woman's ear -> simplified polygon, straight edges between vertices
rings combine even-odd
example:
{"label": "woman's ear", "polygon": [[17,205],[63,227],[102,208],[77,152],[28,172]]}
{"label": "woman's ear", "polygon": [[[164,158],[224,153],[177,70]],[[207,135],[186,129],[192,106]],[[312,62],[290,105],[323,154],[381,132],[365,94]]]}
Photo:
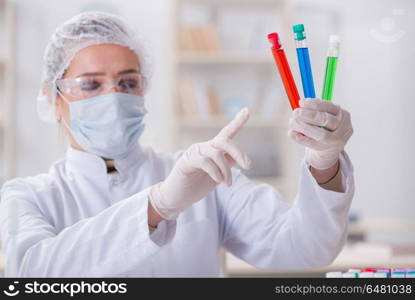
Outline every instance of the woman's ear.
{"label": "woman's ear", "polygon": [[48,99],[53,99],[52,94],[55,94],[55,101],[54,106],[52,102],[51,105],[53,105],[55,109],[55,117],[57,122],[60,123],[61,123],[63,116],[63,108],[62,101],[61,97],[57,91],[52,91],[50,87],[48,86],[44,86],[42,91],[48,95]]}
{"label": "woman's ear", "polygon": [[59,123],[61,123],[62,119],[62,113],[63,109],[62,106],[62,102],[63,102],[59,95],[56,95],[55,104],[55,111],[56,121]]}
{"label": "woman's ear", "polygon": [[[54,108],[55,118],[55,120],[59,123],[61,122],[62,116],[62,108],[57,106],[61,106],[59,94],[58,94],[52,90],[54,89],[48,84],[42,84],[41,87],[41,92],[40,92],[38,97],[41,97],[45,103],[47,105]],[[54,93],[56,93],[55,100],[54,97]],[[51,115],[49,118],[52,117]]]}

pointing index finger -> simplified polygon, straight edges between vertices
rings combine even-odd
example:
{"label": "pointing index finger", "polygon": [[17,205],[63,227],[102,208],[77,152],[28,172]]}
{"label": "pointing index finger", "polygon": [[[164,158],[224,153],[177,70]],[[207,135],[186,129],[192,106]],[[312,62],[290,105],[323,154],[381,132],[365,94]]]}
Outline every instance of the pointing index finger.
{"label": "pointing index finger", "polygon": [[217,135],[217,137],[225,137],[230,138],[232,139],[239,131],[247,121],[249,118],[249,112],[248,108],[243,108],[234,118],[234,119],[229,122]]}

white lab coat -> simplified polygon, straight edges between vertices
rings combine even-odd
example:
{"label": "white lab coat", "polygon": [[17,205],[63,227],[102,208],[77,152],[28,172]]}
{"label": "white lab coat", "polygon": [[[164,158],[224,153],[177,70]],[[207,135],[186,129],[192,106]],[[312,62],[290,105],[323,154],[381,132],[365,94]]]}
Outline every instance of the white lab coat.
{"label": "white lab coat", "polygon": [[[302,163],[297,199],[293,205],[287,204],[272,186],[265,184],[255,184],[242,174],[239,169],[233,169],[233,185],[229,187],[221,184],[212,192],[182,213],[176,221],[162,221],[154,232],[150,235],[147,221],[148,191],[150,186],[165,179],[181,153],[169,154],[157,153],[149,148],[139,146],[124,159],[114,162],[119,173],[108,174],[103,160],[98,156],[68,148],[65,158],[53,164],[48,173],[26,178],[19,178],[6,182],[1,189],[0,219],[1,241],[7,258],[15,256],[17,264],[12,269],[9,258],[5,276],[46,277],[165,277],[198,276],[215,277],[221,275],[219,250],[222,246],[238,257],[259,268],[268,269],[301,269],[327,265],[335,258],[343,246],[346,236],[348,211],[354,191],[354,183],[351,162],[345,153],[341,153],[341,167],[344,193],[325,190],[316,183],[309,170],[306,161]],[[17,215],[17,228],[10,228],[15,222],[9,219],[10,215]]]}

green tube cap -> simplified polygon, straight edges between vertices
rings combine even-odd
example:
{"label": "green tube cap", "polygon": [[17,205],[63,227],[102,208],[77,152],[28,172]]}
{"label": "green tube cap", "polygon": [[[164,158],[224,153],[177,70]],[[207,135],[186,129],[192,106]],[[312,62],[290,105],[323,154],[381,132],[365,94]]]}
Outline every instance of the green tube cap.
{"label": "green tube cap", "polygon": [[293,26],[293,30],[296,35],[295,40],[296,40],[300,41],[305,39],[306,37],[304,31],[304,25],[302,24],[298,24]]}

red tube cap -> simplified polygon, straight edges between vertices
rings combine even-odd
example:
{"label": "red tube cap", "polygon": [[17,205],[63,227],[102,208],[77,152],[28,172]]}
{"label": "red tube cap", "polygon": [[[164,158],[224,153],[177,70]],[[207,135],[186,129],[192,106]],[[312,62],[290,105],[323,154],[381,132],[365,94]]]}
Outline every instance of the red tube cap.
{"label": "red tube cap", "polygon": [[276,49],[280,49],[282,46],[280,42],[280,39],[278,33],[274,32],[268,34],[267,37],[269,41],[272,45],[272,48]]}

